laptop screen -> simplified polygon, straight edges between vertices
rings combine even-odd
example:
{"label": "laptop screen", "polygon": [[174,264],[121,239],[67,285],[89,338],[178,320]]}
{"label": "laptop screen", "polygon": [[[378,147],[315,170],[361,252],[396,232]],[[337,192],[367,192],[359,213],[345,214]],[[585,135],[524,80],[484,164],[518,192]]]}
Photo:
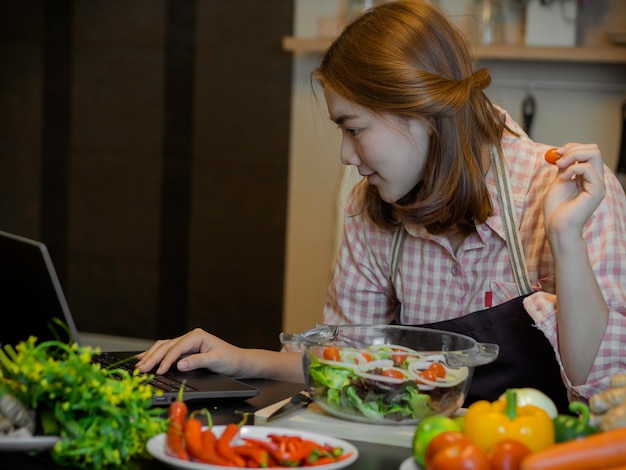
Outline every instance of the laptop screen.
{"label": "laptop screen", "polygon": [[[4,325],[0,330],[0,345],[15,345],[33,335],[41,342],[51,339],[58,339],[66,343],[72,341],[80,344],[79,336],[46,246],[42,243],[0,231],[0,313],[3,317]],[[153,405],[166,405],[178,399],[178,388],[172,385],[185,383],[185,400],[236,398],[247,398],[256,396],[260,393],[258,388],[228,377],[201,368],[191,372],[179,372],[174,368],[164,376],[156,376],[153,382],[165,385],[165,392],[161,386],[162,394],[154,394]],[[117,361],[126,360],[134,353],[126,351],[118,352],[112,351],[109,355],[117,356]],[[55,319],[60,320],[62,325],[55,323]]]}
{"label": "laptop screen", "polygon": [[[78,341],[78,336],[58,279],[54,270],[50,256],[44,244],[0,231],[0,313],[4,325],[0,330],[0,345],[10,344],[15,345],[33,335],[37,337],[39,342],[54,339],[58,339],[64,342]],[[63,326],[54,322],[55,317],[69,328],[69,332],[65,331]]]}

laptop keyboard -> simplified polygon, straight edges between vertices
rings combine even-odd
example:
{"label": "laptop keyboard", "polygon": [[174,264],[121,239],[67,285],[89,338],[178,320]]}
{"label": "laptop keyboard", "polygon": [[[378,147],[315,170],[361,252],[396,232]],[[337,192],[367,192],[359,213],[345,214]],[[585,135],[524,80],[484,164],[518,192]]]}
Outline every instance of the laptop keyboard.
{"label": "laptop keyboard", "polygon": [[[100,364],[103,368],[107,368],[111,366],[133,372],[135,361],[120,362],[119,357],[104,352],[93,356],[93,362]],[[164,392],[178,392],[183,384],[181,381],[171,377],[160,375],[155,375],[153,379],[147,383],[155,388]],[[183,392],[188,392],[195,391],[195,388],[185,384]]]}

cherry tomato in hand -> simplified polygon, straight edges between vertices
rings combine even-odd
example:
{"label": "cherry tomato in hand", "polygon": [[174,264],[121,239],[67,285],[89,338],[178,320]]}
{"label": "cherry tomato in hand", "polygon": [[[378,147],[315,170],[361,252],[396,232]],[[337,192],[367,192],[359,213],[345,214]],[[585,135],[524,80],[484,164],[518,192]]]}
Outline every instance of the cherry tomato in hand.
{"label": "cherry tomato in hand", "polygon": [[340,361],[340,355],[339,348],[338,348],[334,346],[329,346],[325,348],[323,352],[323,356],[325,360],[336,361]]}
{"label": "cherry tomato in hand", "polygon": [[545,154],[545,160],[549,163],[555,165],[557,160],[562,156],[557,152],[557,148],[550,148]]}
{"label": "cherry tomato in hand", "polygon": [[492,470],[519,470],[520,468],[522,459],[531,453],[531,450],[524,444],[522,442],[511,439],[507,439],[499,442],[493,446],[494,447],[487,452],[487,456],[491,463]]}
{"label": "cherry tomato in hand", "polygon": [[491,470],[490,462],[486,455],[477,445],[472,442],[468,442],[458,441],[443,448],[433,456],[431,460],[427,460],[425,470]]}

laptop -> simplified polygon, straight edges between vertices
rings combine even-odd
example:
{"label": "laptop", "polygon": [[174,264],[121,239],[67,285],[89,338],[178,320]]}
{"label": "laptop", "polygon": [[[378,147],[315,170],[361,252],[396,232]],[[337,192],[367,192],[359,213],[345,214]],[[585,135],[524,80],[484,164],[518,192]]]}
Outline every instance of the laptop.
{"label": "laptop", "polygon": [[[51,339],[57,339],[82,345],[80,337],[61,286],[55,271],[52,260],[45,244],[9,233],[0,231],[0,315],[4,317],[3,325],[0,329],[0,347],[6,344],[15,345],[32,335],[37,337],[39,342]],[[163,391],[162,395],[154,394],[152,401],[155,406],[166,406],[176,400],[183,380],[185,388],[183,395],[184,401],[216,399],[245,399],[259,395],[259,389],[232,378],[204,369],[187,372],[179,372],[174,365],[164,376],[155,376],[152,386]],[[124,366],[132,369],[136,361],[133,356],[141,351],[108,351],[94,358],[95,362],[114,363],[125,361]],[[65,323],[68,329],[67,334],[54,322],[55,318]]]}

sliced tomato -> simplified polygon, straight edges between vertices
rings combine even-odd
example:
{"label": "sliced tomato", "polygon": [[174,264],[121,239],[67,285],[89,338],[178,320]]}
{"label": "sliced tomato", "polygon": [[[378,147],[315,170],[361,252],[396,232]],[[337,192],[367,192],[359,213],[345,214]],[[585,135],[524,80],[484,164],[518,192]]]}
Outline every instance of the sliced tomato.
{"label": "sliced tomato", "polygon": [[401,366],[403,364],[406,359],[408,355],[405,351],[400,350],[396,350],[392,356],[392,359],[397,366]]}
{"label": "sliced tomato", "polygon": [[366,352],[362,352],[361,354],[367,362],[371,362],[373,360],[373,356],[370,354]]}
{"label": "sliced tomato", "polygon": [[423,378],[429,381],[435,381],[437,380],[437,376],[435,372],[431,369],[427,369],[422,371],[418,374],[420,376],[419,377]]}
{"label": "sliced tomato", "polygon": [[439,362],[435,362],[430,365],[428,369],[433,371],[437,377],[441,378],[445,378],[446,374],[446,370],[444,366],[440,363]]}
{"label": "sliced tomato", "polygon": [[401,371],[400,371],[396,369],[386,369],[382,371],[381,375],[388,377],[397,378],[401,379],[406,377],[405,376]]}
{"label": "sliced tomato", "polygon": [[335,346],[328,346],[324,349],[323,354],[323,356],[325,360],[336,361],[340,361],[340,357],[341,359],[339,348]]}
{"label": "sliced tomato", "polygon": [[391,358],[397,366],[402,366],[407,359],[411,359],[415,358],[415,356],[406,351],[397,349],[399,350],[394,350],[394,353]]}

